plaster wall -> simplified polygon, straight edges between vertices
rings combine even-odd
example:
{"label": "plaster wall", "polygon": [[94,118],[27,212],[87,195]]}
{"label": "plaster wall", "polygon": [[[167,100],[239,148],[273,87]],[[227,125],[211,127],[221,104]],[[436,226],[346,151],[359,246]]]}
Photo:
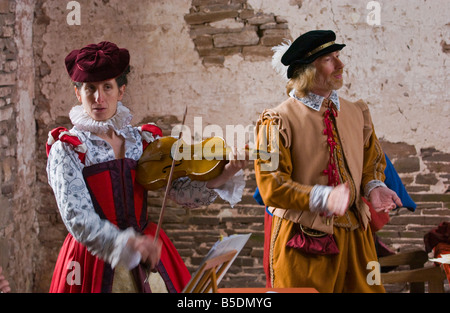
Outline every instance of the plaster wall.
{"label": "plaster wall", "polygon": [[[204,66],[189,35],[190,30],[184,19],[191,6],[191,1],[79,1],[81,8],[81,25],[67,25],[66,2],[53,0],[44,2],[44,10],[50,21],[42,39],[44,43],[43,60],[51,67],[51,73],[43,78],[42,94],[50,100],[50,120],[66,114],[75,102],[64,67],[63,59],[68,52],[89,43],[109,40],[129,49],[132,57],[133,71],[125,102],[134,112],[134,123],[139,123],[149,116],[170,114],[181,118],[184,106],[188,105],[187,123],[192,126],[194,116],[201,117],[203,124],[233,125],[237,124],[248,125],[253,123],[264,108],[276,105],[285,98],[283,80],[271,68],[269,57],[247,59],[238,53],[225,58],[223,66]],[[445,1],[380,1],[380,25],[369,25],[365,19],[373,11],[367,8],[368,1],[287,1],[248,0],[247,6],[258,12],[274,14],[287,20],[290,33],[294,39],[302,33],[312,29],[333,29],[337,34],[337,41],[348,45],[341,54],[346,65],[345,76],[346,83],[340,95],[353,100],[363,99],[369,102],[378,136],[392,142],[404,141],[419,148],[434,146],[438,150],[449,152],[448,142],[450,105],[448,86],[448,55],[443,47],[449,40],[450,28],[448,19],[450,8]],[[227,19],[230,25],[235,19]]]}

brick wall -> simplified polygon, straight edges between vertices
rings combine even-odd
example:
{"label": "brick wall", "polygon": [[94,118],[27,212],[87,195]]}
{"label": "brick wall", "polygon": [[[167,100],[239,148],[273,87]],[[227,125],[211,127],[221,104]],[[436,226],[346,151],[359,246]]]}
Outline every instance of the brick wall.
{"label": "brick wall", "polygon": [[[424,235],[443,221],[450,221],[450,197],[449,188],[450,154],[438,151],[434,148],[417,149],[413,146],[402,142],[394,143],[382,141],[382,147],[389,157],[400,176],[408,192],[417,205],[416,211],[412,212],[404,207],[390,213],[390,222],[382,229],[377,234],[381,240],[397,252],[401,252],[417,250],[424,250]],[[409,284],[399,283],[386,286],[387,290],[391,292],[409,292]],[[448,293],[448,281],[445,286]],[[425,266],[432,266],[430,261]],[[433,256],[433,252],[428,255]]]}
{"label": "brick wall", "polygon": [[390,223],[378,233],[383,240],[397,251],[406,251],[416,249],[423,249],[423,238],[424,234],[444,221],[450,221],[450,200],[449,185],[450,163],[450,154],[441,152],[433,148],[423,149],[417,151],[414,146],[403,143],[396,143],[382,142],[383,149],[388,155],[412,198],[417,203],[417,210],[413,212],[403,208],[393,212],[392,211]]}

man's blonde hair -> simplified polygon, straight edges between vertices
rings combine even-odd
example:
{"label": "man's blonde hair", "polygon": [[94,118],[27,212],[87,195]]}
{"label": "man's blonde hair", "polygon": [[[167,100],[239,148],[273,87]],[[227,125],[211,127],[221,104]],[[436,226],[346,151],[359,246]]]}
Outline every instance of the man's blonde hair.
{"label": "man's blonde hair", "polygon": [[300,98],[307,96],[313,87],[315,82],[316,68],[312,63],[300,66],[295,69],[291,79],[288,82],[286,86],[288,96],[292,90],[295,89],[295,95]]}

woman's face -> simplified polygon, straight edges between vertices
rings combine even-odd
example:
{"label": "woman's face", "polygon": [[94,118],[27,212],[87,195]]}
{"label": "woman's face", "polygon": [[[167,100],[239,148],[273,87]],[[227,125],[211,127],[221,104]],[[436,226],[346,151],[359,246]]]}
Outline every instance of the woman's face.
{"label": "woman's face", "polygon": [[85,111],[96,121],[106,121],[115,115],[117,107],[117,102],[122,100],[125,89],[125,84],[119,88],[115,79],[111,79],[100,82],[89,82],[85,83],[79,88],[75,87],[75,92],[78,100],[83,106]]}

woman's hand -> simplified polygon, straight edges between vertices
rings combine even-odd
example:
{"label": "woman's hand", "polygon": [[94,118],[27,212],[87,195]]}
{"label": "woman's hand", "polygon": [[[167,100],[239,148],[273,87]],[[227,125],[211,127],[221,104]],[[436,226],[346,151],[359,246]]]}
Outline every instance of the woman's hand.
{"label": "woman's hand", "polygon": [[161,250],[161,245],[158,241],[156,244],[153,237],[149,236],[139,236],[135,237],[131,237],[128,241],[127,244],[135,251],[139,252],[141,255],[141,263],[148,265],[150,270],[155,268],[160,260]]}
{"label": "woman's hand", "polygon": [[209,188],[218,188],[224,184],[240,170],[246,168],[249,162],[248,144],[245,149],[244,153],[240,153],[235,149],[233,148],[229,155],[229,160],[224,167],[223,171],[220,175],[213,179],[208,182],[206,186]]}
{"label": "woman's hand", "polygon": [[327,203],[327,208],[329,215],[333,215],[340,216],[344,215],[348,207],[350,196],[350,190],[347,182],[337,186],[333,188],[329,195]]}

